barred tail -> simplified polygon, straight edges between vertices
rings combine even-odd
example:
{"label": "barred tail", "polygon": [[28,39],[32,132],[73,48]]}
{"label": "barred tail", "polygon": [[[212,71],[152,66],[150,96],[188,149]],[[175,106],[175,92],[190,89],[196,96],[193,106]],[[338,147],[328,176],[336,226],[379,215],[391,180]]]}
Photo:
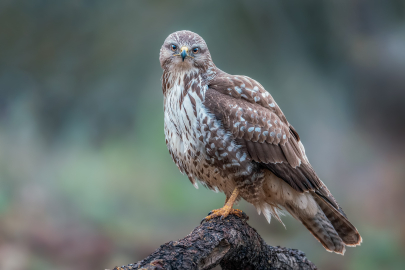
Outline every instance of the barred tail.
{"label": "barred tail", "polygon": [[345,246],[355,246],[360,245],[362,239],[358,231],[349,221],[341,208],[330,193],[325,186],[314,191],[298,192],[285,182],[273,174],[269,174],[263,183],[261,199],[255,205],[259,213],[262,212],[270,222],[270,215],[274,216],[281,222],[279,215],[281,209],[285,209],[295,218],[301,222],[328,251],[338,253],[343,255],[345,251]]}
{"label": "barred tail", "polygon": [[345,215],[342,209],[338,206],[338,210],[322,197],[317,194],[312,195],[326,217],[330,222],[335,229],[339,236],[347,246],[356,246],[361,244],[362,240],[361,236],[357,230],[349,221]]}
{"label": "barred tail", "polygon": [[344,255],[345,251],[345,246],[355,246],[360,245],[362,239],[356,228],[350,223],[338,205],[339,209],[337,209],[323,198],[312,192],[313,198],[317,205],[317,210],[315,214],[309,215],[307,211],[306,214],[302,214],[302,211],[299,211],[291,205],[287,204],[286,208],[296,219],[300,220],[303,224],[324,247],[328,251]]}
{"label": "barred tail", "polygon": [[344,255],[345,251],[345,244],[333,226],[322,211],[320,208],[316,215],[311,217],[299,217],[300,220],[303,224],[324,247],[328,251]]}

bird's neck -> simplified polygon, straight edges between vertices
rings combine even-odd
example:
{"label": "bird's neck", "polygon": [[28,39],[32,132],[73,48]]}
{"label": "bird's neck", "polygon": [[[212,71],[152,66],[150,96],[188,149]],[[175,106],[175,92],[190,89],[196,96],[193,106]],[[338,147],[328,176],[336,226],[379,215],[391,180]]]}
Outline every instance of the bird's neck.
{"label": "bird's neck", "polygon": [[199,69],[181,70],[171,69],[173,70],[164,70],[162,77],[162,86],[163,94],[166,96],[169,91],[174,88],[174,86],[180,87],[183,91],[187,91],[194,85],[199,85],[199,87],[203,87],[207,85],[217,76],[218,70],[215,66],[213,66],[203,70]]}

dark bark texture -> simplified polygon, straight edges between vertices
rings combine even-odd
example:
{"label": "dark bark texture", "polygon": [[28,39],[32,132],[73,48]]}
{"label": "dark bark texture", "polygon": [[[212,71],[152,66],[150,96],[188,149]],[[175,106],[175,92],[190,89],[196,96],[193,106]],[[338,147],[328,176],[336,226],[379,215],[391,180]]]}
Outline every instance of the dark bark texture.
{"label": "dark bark texture", "polygon": [[274,247],[267,245],[258,233],[251,227],[247,224],[246,220],[230,214],[226,219],[222,220],[216,218],[204,223],[196,228],[188,235],[184,238],[176,242],[171,241],[163,245],[146,258],[138,263],[114,268],[114,270],[130,270],[135,269],[152,270],[197,269],[211,269],[218,265],[224,270],[279,269],[293,270],[302,269],[317,269],[315,265],[306,258],[304,253],[299,250],[279,247]]}

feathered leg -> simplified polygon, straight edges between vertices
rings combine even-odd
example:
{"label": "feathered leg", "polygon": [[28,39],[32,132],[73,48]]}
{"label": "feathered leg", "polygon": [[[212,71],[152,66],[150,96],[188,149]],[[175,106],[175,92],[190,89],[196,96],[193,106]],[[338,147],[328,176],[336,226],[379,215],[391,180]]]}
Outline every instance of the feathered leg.
{"label": "feathered leg", "polygon": [[233,205],[238,197],[239,195],[239,189],[235,188],[232,194],[229,198],[227,196],[225,204],[222,208],[213,210],[210,212],[208,216],[203,219],[203,221],[208,221],[213,218],[217,217],[221,217],[221,220],[225,218],[230,214],[232,214],[236,215],[240,217],[243,217],[243,213],[241,210],[237,209],[233,209]]}

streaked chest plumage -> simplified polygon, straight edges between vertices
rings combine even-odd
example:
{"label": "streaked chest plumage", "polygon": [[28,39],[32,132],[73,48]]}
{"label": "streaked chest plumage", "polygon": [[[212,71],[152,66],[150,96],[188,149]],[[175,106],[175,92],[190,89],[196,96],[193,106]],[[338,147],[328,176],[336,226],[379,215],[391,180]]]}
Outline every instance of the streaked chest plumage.
{"label": "streaked chest plumage", "polygon": [[200,77],[191,77],[182,75],[174,78],[164,78],[164,83],[171,86],[165,89],[164,112],[164,127],[167,147],[174,161],[182,173],[186,174],[194,186],[197,187],[197,180],[210,189],[223,192],[228,195],[232,192],[238,180],[244,181],[248,184],[258,178],[261,175],[253,172],[250,159],[224,128],[222,123],[212,114],[209,111],[204,104],[207,86]]}
{"label": "streaked chest plumage", "polygon": [[[188,91],[184,76],[184,75],[172,79],[171,87],[166,90],[166,94],[164,102],[164,121],[166,142],[170,152],[175,160],[180,169],[184,174],[185,170],[184,165],[186,155],[194,155],[198,146],[197,138],[201,135],[198,131],[198,112],[201,108],[203,94],[200,88],[200,95],[194,92]],[[197,81],[197,79],[193,79],[193,83]]]}
{"label": "streaked chest plumage", "polygon": [[219,136],[224,137],[225,133],[220,124],[213,115],[211,115],[203,104],[205,93],[207,86],[202,83],[202,79],[199,76],[192,78],[182,75],[172,79],[171,87],[167,88],[164,103],[164,126],[166,142],[169,151],[174,161],[182,173],[186,174],[195,187],[197,187],[197,180],[209,188],[218,191],[218,190],[226,192],[233,188],[233,183],[227,182],[220,175],[220,169],[214,166],[212,158],[207,153],[207,146],[209,151],[213,150],[209,141],[214,132]]}
{"label": "streaked chest plumage", "polygon": [[202,153],[201,154],[202,147],[201,142],[197,139],[202,135],[199,126],[199,111],[203,110],[202,103],[204,96],[204,89],[201,84],[201,81],[199,77],[190,78],[184,74],[179,75],[168,78],[170,87],[166,88],[166,93],[164,101],[164,128],[167,146],[174,161],[179,168],[181,172],[186,174],[190,177],[192,177],[191,169],[194,163],[201,159]]}

